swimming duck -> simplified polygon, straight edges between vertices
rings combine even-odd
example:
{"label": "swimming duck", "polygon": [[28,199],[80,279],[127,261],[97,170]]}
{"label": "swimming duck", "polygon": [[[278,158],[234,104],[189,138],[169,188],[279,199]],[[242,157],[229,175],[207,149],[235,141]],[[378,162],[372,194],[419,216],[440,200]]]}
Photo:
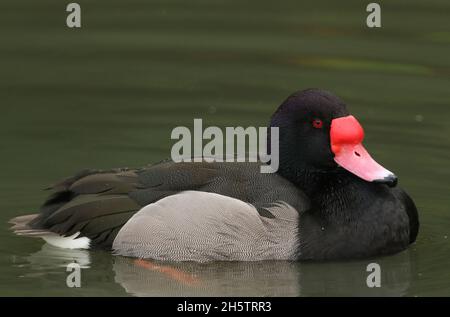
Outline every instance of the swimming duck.
{"label": "swimming duck", "polygon": [[279,127],[279,170],[275,173],[260,173],[260,163],[192,162],[176,163],[170,160],[138,169],[85,170],[52,186],[53,193],[43,204],[38,214],[22,216],[12,219],[13,229],[17,234],[42,238],[53,245],[65,248],[107,249],[118,255],[157,260],[184,261],[322,260],[360,258],[391,254],[404,250],[415,241],[419,229],[418,213],[413,201],[397,184],[397,177],[372,159],[362,144],[364,133],[360,123],[348,112],[345,103],[329,92],[318,89],[308,89],[291,94],[272,115],[269,127]]}

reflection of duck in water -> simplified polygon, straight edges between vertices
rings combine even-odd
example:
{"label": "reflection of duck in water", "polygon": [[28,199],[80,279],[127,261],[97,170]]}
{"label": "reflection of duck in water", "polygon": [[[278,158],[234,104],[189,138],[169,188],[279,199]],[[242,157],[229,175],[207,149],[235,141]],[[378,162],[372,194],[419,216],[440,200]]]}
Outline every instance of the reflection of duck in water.
{"label": "reflection of duck in water", "polygon": [[299,296],[298,271],[295,263],[284,261],[232,262],[216,262],[203,264],[192,262],[175,262],[171,263],[120,257],[115,257],[113,268],[116,274],[115,279],[128,293],[139,296]]}
{"label": "reflection of duck in water", "polygon": [[[58,248],[45,244],[42,249],[26,258],[32,269],[29,274],[43,277],[43,273],[59,273],[57,280],[63,291],[68,291],[62,282],[67,274],[65,268],[67,264],[75,262],[81,264],[83,289],[93,295],[114,293],[121,294],[118,289],[109,284],[114,281],[122,287],[128,294],[138,296],[348,296],[399,296],[407,294],[411,279],[415,274],[409,252],[403,252],[395,256],[363,261],[312,263],[302,263],[283,261],[227,262],[196,263],[192,262],[164,262],[138,259],[94,253],[84,250],[71,250]],[[381,288],[368,288],[366,282],[367,276],[366,267],[372,260],[381,266]],[[94,271],[102,268],[102,278],[98,279],[98,272]]]}
{"label": "reflection of duck in water", "polygon": [[203,264],[192,262],[174,262],[170,263],[145,260],[138,260],[130,258],[116,257],[113,268],[116,275],[115,279],[128,293],[139,296],[298,296],[298,274],[294,264],[284,261],[234,262],[218,262]]}
{"label": "reflection of duck in water", "polygon": [[413,273],[410,266],[409,252],[396,255],[392,260],[388,258],[376,259],[381,268],[381,288],[369,288],[366,283],[369,272],[365,271],[369,261],[362,262],[357,261],[338,263],[301,263],[282,261],[228,262],[197,263],[193,262],[176,262],[171,263],[120,257],[115,257],[113,268],[116,274],[115,279],[128,293],[138,296],[400,296],[405,295],[408,290]]}
{"label": "reflection of duck in water", "polygon": [[54,186],[55,193],[46,201],[39,214],[14,219],[16,233],[29,236],[40,236],[50,243],[61,247],[113,249],[116,254],[161,260],[194,261],[228,260],[233,261],[282,260],[311,260],[360,258],[400,252],[415,240],[418,230],[417,210],[408,195],[396,185],[396,176],[373,160],[362,145],[363,131],[357,120],[349,114],[344,103],[330,93],[315,89],[294,93],[273,114],[269,127],[279,127],[279,149],[280,157],[278,173],[260,174],[261,163],[181,163],[165,162],[141,169],[83,172]]}

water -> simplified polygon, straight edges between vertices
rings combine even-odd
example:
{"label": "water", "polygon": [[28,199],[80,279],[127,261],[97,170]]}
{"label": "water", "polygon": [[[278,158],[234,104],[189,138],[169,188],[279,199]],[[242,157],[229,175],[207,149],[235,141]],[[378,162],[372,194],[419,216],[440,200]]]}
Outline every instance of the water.
{"label": "water", "polygon": [[[199,1],[78,1],[82,8],[82,29],[70,31],[65,25],[65,4],[48,1],[21,1],[3,0],[0,5],[0,167],[0,295],[40,296],[215,295],[279,295],[295,296],[386,295],[409,296],[450,295],[450,199],[449,195],[450,125],[450,30],[448,1],[411,1],[381,2],[383,28],[375,30],[365,27],[365,3],[356,0],[337,3],[333,1]],[[16,237],[9,231],[7,221],[14,216],[35,212],[47,193],[40,189],[85,167],[100,168],[139,166],[168,157],[172,143],[170,133],[173,127],[181,125],[192,126],[193,118],[204,118],[204,125],[233,126],[266,125],[269,116],[286,96],[297,89],[320,87],[333,91],[344,99],[366,130],[366,146],[375,158],[399,176],[400,183],[414,199],[420,211],[421,227],[417,242],[404,252],[393,256],[356,261],[324,263],[293,263],[279,262],[188,264],[160,263],[151,265],[113,256],[106,252],[69,251],[53,248],[36,239]],[[82,288],[66,287],[66,264],[75,260],[82,265]],[[372,262],[380,263],[382,270],[382,288],[369,289],[366,285],[366,265]]]}

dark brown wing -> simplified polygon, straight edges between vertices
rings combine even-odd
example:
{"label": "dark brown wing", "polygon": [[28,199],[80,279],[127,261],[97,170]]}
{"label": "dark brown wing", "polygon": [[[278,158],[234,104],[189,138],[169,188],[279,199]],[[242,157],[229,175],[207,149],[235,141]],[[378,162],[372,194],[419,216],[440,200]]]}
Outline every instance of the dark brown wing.
{"label": "dark brown wing", "polygon": [[140,169],[117,169],[105,171],[93,170],[86,170],[49,188],[55,192],[44,202],[39,215],[27,225],[33,229],[46,230],[66,236],[70,236],[77,232],[81,232],[81,236],[85,236],[91,239],[91,246],[99,248],[110,248],[115,237],[122,226],[127,222],[130,217],[144,206],[163,198],[183,190],[196,189],[209,182],[214,176],[215,170],[199,166],[195,168],[191,165],[167,162]]}
{"label": "dark brown wing", "polygon": [[54,192],[47,200],[41,208],[40,214],[26,225],[30,228],[39,231],[44,230],[67,236],[80,232],[80,236],[88,237],[91,241],[91,247],[109,249],[122,226],[138,211],[143,207],[165,197],[187,190],[194,190],[212,192],[235,198],[253,204],[262,217],[274,217],[265,207],[278,201],[283,201],[295,207],[299,212],[305,210],[308,206],[308,199],[294,186],[285,179],[276,174],[260,174],[260,163],[174,163],[170,160],[158,164],[139,169],[118,169],[106,171],[86,170],[51,187]]}

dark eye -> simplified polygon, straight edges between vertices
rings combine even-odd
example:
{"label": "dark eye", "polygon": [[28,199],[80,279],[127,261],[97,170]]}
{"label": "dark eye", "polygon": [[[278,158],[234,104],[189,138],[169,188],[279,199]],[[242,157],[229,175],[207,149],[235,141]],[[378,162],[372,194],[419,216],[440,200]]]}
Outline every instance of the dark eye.
{"label": "dark eye", "polygon": [[317,119],[313,119],[312,124],[313,127],[318,129],[323,127],[323,123],[322,120],[315,118]]}

